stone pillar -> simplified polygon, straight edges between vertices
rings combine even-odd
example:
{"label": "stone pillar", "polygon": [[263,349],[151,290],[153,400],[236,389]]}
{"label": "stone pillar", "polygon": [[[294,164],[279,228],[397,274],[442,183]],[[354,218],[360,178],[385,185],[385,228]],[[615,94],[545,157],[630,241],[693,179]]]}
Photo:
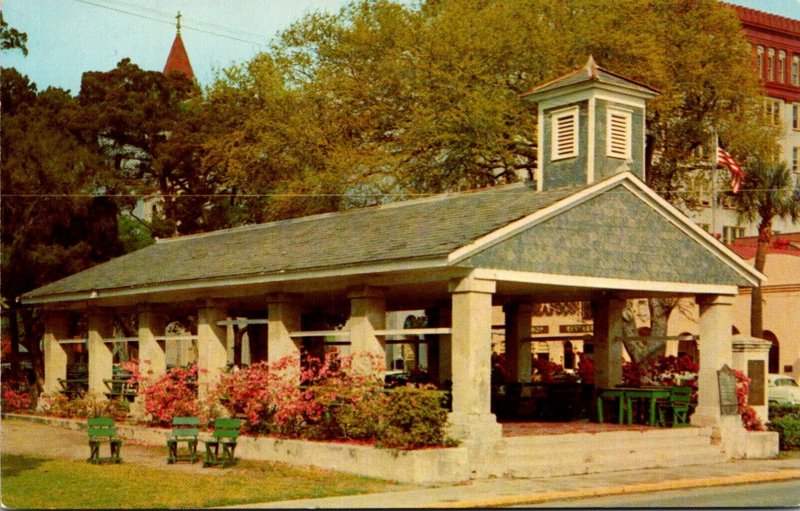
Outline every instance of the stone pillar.
{"label": "stone pillar", "polygon": [[624,333],[622,312],[626,305],[625,300],[602,298],[592,302],[593,313],[595,384],[597,388],[609,388],[622,383],[622,354],[623,344],[621,339]]}
{"label": "stone pillar", "polygon": [[164,350],[156,337],[164,336],[166,324],[166,316],[150,308],[144,308],[139,311],[138,318],[138,332],[140,372],[147,377],[154,380],[166,373],[166,355]]}
{"label": "stone pillar", "polygon": [[226,333],[226,327],[217,325],[217,322],[227,319],[227,311],[219,302],[209,301],[198,310],[197,342],[198,348],[198,398],[203,399],[207,394],[218,383],[220,376],[226,368],[227,364]]}
{"label": "stone pillar", "polygon": [[268,296],[268,362],[273,362],[286,356],[299,353],[300,349],[300,341],[292,338],[290,332],[301,330],[301,310],[297,296],[290,294],[281,293]]}
{"label": "stone pillar", "polygon": [[697,406],[691,418],[692,424],[702,426],[720,426],[720,404],[719,387],[717,371],[725,365],[732,366],[732,344],[733,296],[712,295],[705,297],[698,296],[699,314],[699,338],[698,347],[700,354],[700,367],[698,377],[698,401]]}
{"label": "stone pillar", "polygon": [[44,311],[43,316],[44,329],[43,344],[44,370],[44,385],[43,392],[48,395],[58,394],[61,389],[58,379],[66,379],[68,358],[63,346],[57,341],[65,339],[68,335],[69,319],[69,313],[60,311]]}
{"label": "stone pillar", "polygon": [[[357,358],[358,354],[367,353],[372,354],[381,365],[385,365],[385,337],[379,337],[375,335],[375,331],[385,329],[386,319],[386,305],[385,295],[382,289],[369,286],[362,286],[351,290],[348,294],[351,306],[351,311],[348,326],[350,334],[351,352]],[[366,362],[365,360],[359,361],[355,362]]]}
{"label": "stone pillar", "polygon": [[505,321],[505,342],[506,376],[508,382],[531,382],[531,344],[532,326],[533,304],[513,304],[504,305]]}
{"label": "stone pillar", "polygon": [[452,434],[463,440],[501,438],[501,429],[490,409],[490,396],[491,358],[492,296],[496,288],[496,282],[471,278],[467,278],[451,283],[450,289],[452,297],[452,364],[453,386],[453,411],[450,416]]}
{"label": "stone pillar", "polygon": [[99,398],[106,398],[105,394],[109,390],[103,380],[111,379],[113,375],[113,356],[111,347],[103,340],[113,336],[113,324],[112,317],[107,313],[97,310],[89,311],[88,322],[88,392]]}
{"label": "stone pillar", "polygon": [[767,380],[768,368],[768,358],[771,345],[770,341],[763,339],[744,336],[735,336],[732,341],[732,368],[740,370],[752,380],[749,387],[749,405],[755,410],[762,422],[766,423],[768,419]]}

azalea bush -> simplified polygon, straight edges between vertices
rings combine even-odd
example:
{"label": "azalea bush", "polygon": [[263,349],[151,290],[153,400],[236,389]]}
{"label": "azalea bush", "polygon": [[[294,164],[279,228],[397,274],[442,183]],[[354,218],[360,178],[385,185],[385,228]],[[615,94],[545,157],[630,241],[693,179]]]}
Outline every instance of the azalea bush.
{"label": "azalea bush", "polygon": [[623,385],[636,387],[643,386],[675,386],[680,385],[694,387],[693,395],[696,399],[697,382],[699,367],[688,355],[678,357],[672,356],[660,356],[654,359],[638,364],[632,361],[623,363],[622,369]]}
{"label": "azalea bush", "polygon": [[594,384],[594,363],[586,354],[579,352],[578,355],[579,360],[578,363],[577,373],[581,383],[588,384]]}
{"label": "azalea bush", "polygon": [[380,446],[398,448],[413,448],[432,445],[446,445],[444,429],[448,414],[441,406],[441,393],[425,385],[409,385],[386,391],[379,376],[383,363],[382,357],[366,354],[340,357],[334,352],[321,359],[308,358],[301,360],[299,355],[291,355],[270,363],[262,362],[229,374],[222,376],[213,397],[232,415],[244,417],[244,431],[256,434],[272,434],[291,438],[356,440],[376,443]]}
{"label": "azalea bush", "polygon": [[201,408],[197,398],[197,366],[193,365],[188,368],[173,368],[152,382],[149,378],[142,377],[140,373],[135,374],[139,388],[139,393],[142,398],[145,410],[150,416],[150,423],[154,425],[170,426],[174,417],[187,416],[196,416],[200,414]]}
{"label": "azalea bush", "polygon": [[743,425],[747,430],[756,431],[765,431],[765,427],[757,415],[756,411],[749,404],[749,386],[752,380],[745,373],[737,369],[733,369],[736,379],[736,389],[738,405],[738,412],[741,416]]}
{"label": "azalea bush", "polygon": [[21,410],[27,410],[31,408],[32,402],[27,386],[18,382],[11,381],[9,382],[3,382],[0,392],[2,400],[1,404],[3,412],[9,412]]}

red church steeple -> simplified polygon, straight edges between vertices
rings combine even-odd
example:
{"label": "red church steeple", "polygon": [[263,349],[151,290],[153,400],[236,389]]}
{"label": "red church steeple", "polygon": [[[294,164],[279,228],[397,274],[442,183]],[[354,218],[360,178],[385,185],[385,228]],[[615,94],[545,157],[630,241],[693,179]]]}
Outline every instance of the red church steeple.
{"label": "red church steeple", "polygon": [[179,11],[177,15],[177,32],[169,55],[163,71],[164,75],[174,72],[180,73],[191,79],[195,77],[185,48],[181,36],[181,28],[180,21],[181,15]]}

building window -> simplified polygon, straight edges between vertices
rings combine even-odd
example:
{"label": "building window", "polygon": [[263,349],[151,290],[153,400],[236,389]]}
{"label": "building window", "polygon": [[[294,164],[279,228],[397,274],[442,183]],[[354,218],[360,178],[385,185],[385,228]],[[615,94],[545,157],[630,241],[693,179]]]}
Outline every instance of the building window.
{"label": "building window", "polygon": [[706,176],[701,173],[697,173],[690,181],[690,190],[693,197],[697,200],[699,204],[706,206],[710,205],[711,201],[711,183],[707,176]]}
{"label": "building window", "polygon": [[800,104],[794,103],[792,106],[792,128],[795,130],[800,130]]}
{"label": "building window", "polygon": [[627,159],[631,159],[631,133],[632,115],[630,111],[626,111],[614,108],[607,108],[607,149],[606,154],[610,157]]}
{"label": "building window", "polygon": [[767,64],[767,81],[774,81],[775,77],[774,78],[775,68],[775,50],[771,48],[768,49]]}
{"label": "building window", "polygon": [[711,233],[711,228],[710,224],[704,223],[698,223],[697,226],[708,233]]}
{"label": "building window", "polygon": [[757,51],[757,61],[758,75],[760,80],[764,79],[764,50],[763,46],[758,46]]}
{"label": "building window", "polygon": [[800,56],[794,56],[792,60],[791,69],[791,84],[795,86],[800,86]]}
{"label": "building window", "polygon": [[792,171],[796,174],[800,174],[800,147],[793,147],[792,152]]}
{"label": "building window", "polygon": [[555,160],[574,157],[578,155],[578,118],[579,108],[576,106],[566,109],[560,110],[551,114],[552,130],[552,141],[551,160]]}
{"label": "building window", "polygon": [[723,243],[727,245],[732,244],[736,238],[744,236],[745,231],[744,227],[732,226],[723,226],[722,239]]}
{"label": "building window", "polygon": [[781,83],[784,83],[785,79],[784,80],[785,66],[785,52],[782,50],[780,50],[778,56],[777,80]]}
{"label": "building window", "polygon": [[780,105],[780,101],[775,99],[767,98],[764,102],[764,113],[765,119],[767,123],[778,127],[781,123]]}

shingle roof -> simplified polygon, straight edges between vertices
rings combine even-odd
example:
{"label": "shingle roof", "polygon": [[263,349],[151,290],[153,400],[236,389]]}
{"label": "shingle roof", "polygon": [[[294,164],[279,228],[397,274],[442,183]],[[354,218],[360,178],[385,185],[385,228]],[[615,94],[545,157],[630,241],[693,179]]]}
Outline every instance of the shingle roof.
{"label": "shingle roof", "polygon": [[610,71],[597,65],[592,57],[589,57],[587,64],[569,73],[537,86],[519,95],[522,97],[540,94],[545,92],[586,82],[594,82],[611,84],[652,95],[657,95],[661,93],[656,89],[631,79]]}
{"label": "shingle roof", "polygon": [[586,186],[538,192],[522,183],[475,191],[449,194],[374,207],[306,217],[164,240],[145,248],[109,261],[27,293],[23,299],[96,290],[144,287],[150,285],[246,276],[446,256],[454,250],[490,232],[572,195]]}

